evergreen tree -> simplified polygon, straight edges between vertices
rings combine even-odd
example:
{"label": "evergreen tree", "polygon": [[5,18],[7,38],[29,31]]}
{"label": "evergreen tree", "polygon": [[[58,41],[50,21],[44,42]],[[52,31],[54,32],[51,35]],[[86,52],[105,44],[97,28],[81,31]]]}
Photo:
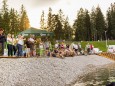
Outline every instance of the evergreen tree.
{"label": "evergreen tree", "polygon": [[109,39],[115,39],[115,3],[110,5],[112,6],[108,9],[107,14],[107,26],[108,24],[107,30],[107,34]]}
{"label": "evergreen tree", "polygon": [[59,16],[57,15],[53,15],[54,17],[54,26],[55,24],[54,29],[55,38],[59,40],[64,38],[61,36],[63,35],[62,32],[62,25],[59,19]]}
{"label": "evergreen tree", "polygon": [[56,27],[57,21],[56,20],[56,16],[57,15],[53,14],[51,20],[52,20],[51,24],[50,31],[54,32],[54,31]]}
{"label": "evergreen tree", "polygon": [[110,39],[112,39],[112,21],[111,23],[112,20],[111,11],[110,7],[107,12],[107,37]]}
{"label": "evergreen tree", "polygon": [[72,36],[72,33],[73,31],[70,25],[69,26],[68,18],[67,16],[64,22],[64,26],[63,29],[64,27],[63,33],[64,31],[64,39],[67,40],[71,40]]}
{"label": "evergreen tree", "polygon": [[3,18],[1,13],[0,16],[0,27],[3,27]]}
{"label": "evergreen tree", "polygon": [[8,13],[8,9],[7,0],[3,0],[2,2],[3,4],[2,8],[2,12],[3,16],[7,11]]}
{"label": "evergreen tree", "polygon": [[22,31],[28,29],[30,26],[28,17],[25,9],[23,5],[22,4],[21,8],[20,21],[20,29],[19,27],[20,31]]}
{"label": "evergreen tree", "polygon": [[90,18],[88,10],[86,10],[85,13],[85,18],[84,23],[85,21],[85,26],[84,26],[86,30],[86,41],[91,41],[91,27]]}
{"label": "evergreen tree", "polygon": [[61,22],[63,25],[65,20],[64,16],[63,11],[60,9],[58,14],[60,22]]}
{"label": "evergreen tree", "polygon": [[102,40],[105,36],[104,33],[105,35],[105,30],[106,30],[104,17],[99,6],[96,8],[96,26],[97,34],[97,38],[98,40]]}
{"label": "evergreen tree", "polygon": [[112,35],[112,39],[115,39],[115,3],[111,5],[112,10],[111,11],[111,18],[112,30],[111,31]]}
{"label": "evergreen tree", "polygon": [[64,26],[64,22],[65,20],[64,15],[62,10],[60,9],[58,14],[58,18],[61,24],[60,29],[59,29],[61,33],[61,37],[63,40],[64,36],[64,28],[65,30]]}
{"label": "evergreen tree", "polygon": [[9,33],[10,27],[10,21],[9,12],[5,12],[3,16],[3,23],[4,33],[7,34]]}
{"label": "evergreen tree", "polygon": [[1,16],[2,20],[0,23],[3,25],[1,25],[4,30],[4,33],[7,34],[9,29],[10,29],[9,26],[9,22],[10,22],[8,9],[7,0],[3,0],[3,2],[1,3],[3,3]]}
{"label": "evergreen tree", "polygon": [[18,18],[19,20],[19,15],[17,14],[17,10],[16,12],[14,8],[11,8],[10,13],[10,27],[9,32],[10,32],[15,35],[19,33],[17,32],[20,32],[19,27],[19,23]]}
{"label": "evergreen tree", "polygon": [[53,21],[52,16],[52,10],[53,9],[49,8],[48,18],[47,25],[48,31],[53,31],[53,26],[52,28],[53,24],[52,26],[52,19]]}
{"label": "evergreen tree", "polygon": [[39,28],[44,29],[45,29],[45,22],[44,15],[44,11],[42,11],[42,13],[40,23],[41,27]]}
{"label": "evergreen tree", "polygon": [[83,9],[81,7],[77,15],[77,19],[75,21],[73,25],[73,27],[75,30],[75,40],[81,41],[82,40],[86,40],[86,30],[84,26],[85,26],[85,14]]}
{"label": "evergreen tree", "polygon": [[93,7],[90,15],[91,27],[91,36],[93,41],[96,41],[97,40],[97,36],[96,23],[96,17],[95,8]]}
{"label": "evergreen tree", "polygon": [[22,31],[30,27],[29,20],[25,9],[23,5],[22,4],[20,16],[18,13],[14,8],[11,8],[11,10],[8,9],[7,0],[3,0],[2,4],[3,2],[3,4],[0,15],[0,27],[4,29],[4,33],[7,34],[10,32],[11,33],[16,35],[17,33],[18,35],[18,32]]}
{"label": "evergreen tree", "polygon": [[[17,11],[15,11],[15,28],[14,35],[18,34],[20,31],[19,27],[20,28],[19,26],[20,22],[19,15]],[[29,23],[28,22],[28,24],[29,24]]]}

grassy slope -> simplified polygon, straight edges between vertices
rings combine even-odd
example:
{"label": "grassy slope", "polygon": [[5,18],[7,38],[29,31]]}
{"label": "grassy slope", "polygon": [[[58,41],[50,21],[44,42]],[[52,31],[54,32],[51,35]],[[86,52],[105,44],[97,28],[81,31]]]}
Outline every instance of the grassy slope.
{"label": "grassy slope", "polygon": [[[98,48],[102,51],[107,51],[106,44],[106,42],[104,41],[98,41],[100,42],[96,41],[87,41],[89,42],[84,41],[82,42],[81,43],[83,49],[84,49],[87,43],[92,44],[93,44],[95,48]],[[110,45],[115,45],[115,40],[111,41],[108,41],[107,44]],[[70,44],[72,42],[66,42]],[[79,42],[75,42],[73,43],[77,43]]]}

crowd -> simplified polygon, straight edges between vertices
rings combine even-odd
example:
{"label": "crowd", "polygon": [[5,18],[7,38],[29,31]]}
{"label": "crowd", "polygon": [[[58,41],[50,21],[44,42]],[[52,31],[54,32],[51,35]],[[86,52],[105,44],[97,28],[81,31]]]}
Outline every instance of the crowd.
{"label": "crowd", "polygon": [[[3,34],[3,30],[1,28],[0,30],[0,46],[2,46],[1,51],[0,49],[1,55],[13,56],[22,57],[22,56],[29,57],[34,57],[38,56],[43,57],[41,56],[52,57],[59,57],[57,58],[71,57],[79,55],[85,55],[94,53],[92,52],[94,47],[91,43],[91,46],[89,43],[87,44],[85,49],[82,49],[82,47],[80,43],[75,43],[67,44],[66,45],[65,40],[59,41],[57,40],[53,46],[50,41],[46,38],[45,41],[39,40],[38,42],[34,35],[30,35],[29,37],[25,37],[21,35],[19,35],[16,37],[12,34],[8,34],[6,38]],[[4,50],[4,44],[6,45]],[[7,51],[4,51],[5,50]]]}

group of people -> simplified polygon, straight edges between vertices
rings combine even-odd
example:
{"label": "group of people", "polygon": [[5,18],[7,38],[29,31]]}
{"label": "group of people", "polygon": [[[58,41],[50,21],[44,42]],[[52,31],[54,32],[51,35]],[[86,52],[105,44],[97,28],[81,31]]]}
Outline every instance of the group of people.
{"label": "group of people", "polygon": [[[20,35],[19,34],[17,38],[13,35],[15,34],[9,34],[6,36],[5,37],[3,28],[0,28],[0,56],[20,56],[18,57],[24,56],[24,52],[23,52],[25,48],[26,50],[26,52],[27,56],[31,55],[29,56],[34,56],[34,44],[35,40],[34,37],[35,39],[34,35],[32,35],[27,39],[23,37],[25,36]],[[25,47],[26,44],[26,49]]]}
{"label": "group of people", "polygon": [[44,46],[47,44],[44,42],[45,43],[41,42],[39,46],[40,52],[40,56],[44,55],[50,57],[60,57],[58,58],[71,57],[81,55],[83,55],[92,54],[92,53],[94,46],[91,44],[90,46],[89,43],[87,44],[85,50],[83,49],[82,48],[80,43],[76,44],[78,43],[74,44],[76,43],[67,44],[66,45],[65,40],[64,40],[60,42],[58,41],[57,40],[54,46],[52,51],[51,47],[50,49],[51,43],[46,43],[49,44],[49,46],[47,47]]}
{"label": "group of people", "polygon": [[[34,35],[30,35],[29,37],[25,37],[21,35],[19,35],[16,37],[15,38],[14,34],[8,34],[6,38],[3,34],[3,29],[0,29],[0,56],[7,55],[7,56],[11,56],[22,57],[22,56],[29,57],[33,57],[37,56],[44,57],[42,56],[53,57],[57,57],[62,58],[67,57],[71,57],[79,55],[84,55],[91,54],[93,50],[94,46],[91,44],[90,46],[89,42],[86,46],[85,50],[83,49],[82,48],[80,43],[77,44],[77,43],[66,44],[65,41],[66,40],[59,41],[57,40],[53,46],[50,41],[47,39],[45,39],[45,41],[40,40],[38,41],[35,37]],[[6,47],[7,51],[4,51]]]}
{"label": "group of people", "polygon": [[8,34],[7,36],[7,40],[6,38],[7,42],[8,56],[20,56],[18,57],[25,56],[29,56],[27,57],[32,56],[34,56],[34,41],[35,43],[34,35],[30,35],[30,37],[28,38],[24,38],[24,36],[20,35],[19,34],[17,38],[15,38],[13,34]]}

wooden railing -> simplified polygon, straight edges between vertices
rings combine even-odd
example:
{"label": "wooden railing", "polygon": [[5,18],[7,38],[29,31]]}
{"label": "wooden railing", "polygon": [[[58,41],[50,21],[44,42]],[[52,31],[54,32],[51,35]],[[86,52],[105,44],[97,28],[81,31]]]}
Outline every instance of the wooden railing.
{"label": "wooden railing", "polygon": [[106,52],[103,52],[97,55],[101,56],[111,59],[115,61],[115,54]]}

